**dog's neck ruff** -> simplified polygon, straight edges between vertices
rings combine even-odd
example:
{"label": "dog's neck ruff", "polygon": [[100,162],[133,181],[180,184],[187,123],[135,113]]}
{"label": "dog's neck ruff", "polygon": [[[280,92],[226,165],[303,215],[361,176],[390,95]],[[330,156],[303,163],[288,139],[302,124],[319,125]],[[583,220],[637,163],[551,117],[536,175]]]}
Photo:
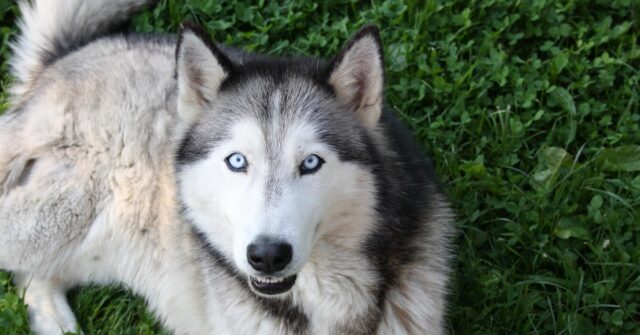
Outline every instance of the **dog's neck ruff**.
{"label": "dog's neck ruff", "polygon": [[196,228],[192,226],[192,231],[197,240],[204,248],[212,264],[219,269],[223,270],[225,274],[235,279],[254,299],[256,304],[273,317],[280,320],[290,329],[296,334],[301,334],[308,333],[309,325],[309,319],[299,307],[295,306],[290,298],[280,299],[273,299],[261,297],[254,293],[249,286],[247,278],[243,277],[222,254],[222,253],[209,243],[204,234]]}

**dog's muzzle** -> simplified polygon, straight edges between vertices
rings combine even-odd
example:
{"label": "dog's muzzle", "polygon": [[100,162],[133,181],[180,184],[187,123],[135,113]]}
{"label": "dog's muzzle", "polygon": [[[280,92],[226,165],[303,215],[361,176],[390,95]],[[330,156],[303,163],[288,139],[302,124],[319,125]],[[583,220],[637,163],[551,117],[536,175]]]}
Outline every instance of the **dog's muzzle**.
{"label": "dog's muzzle", "polygon": [[247,259],[252,268],[260,273],[259,275],[250,277],[249,282],[252,289],[261,294],[268,295],[275,295],[284,293],[290,290],[295,283],[296,279],[295,275],[285,277],[276,275],[285,269],[291,261],[292,257],[292,246],[288,243],[272,239],[265,236],[261,236],[247,247]]}

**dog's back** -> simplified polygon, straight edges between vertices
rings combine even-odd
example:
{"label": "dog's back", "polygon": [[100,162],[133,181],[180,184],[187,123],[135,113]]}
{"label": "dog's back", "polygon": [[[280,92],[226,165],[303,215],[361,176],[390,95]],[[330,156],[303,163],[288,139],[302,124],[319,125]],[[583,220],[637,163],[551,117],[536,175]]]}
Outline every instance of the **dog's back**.
{"label": "dog's back", "polygon": [[[0,268],[14,271],[17,284],[26,289],[25,300],[29,307],[32,330],[39,334],[76,330],[76,321],[65,300],[65,291],[71,286],[88,281],[101,283],[126,282],[138,292],[147,295],[154,307],[162,305],[152,300],[173,299],[180,307],[180,300],[152,289],[162,284],[163,276],[196,276],[183,269],[165,270],[163,249],[171,246],[160,237],[159,229],[174,229],[174,198],[172,157],[174,149],[173,127],[178,122],[175,112],[175,38],[158,36],[140,37],[116,35],[102,38],[109,30],[147,2],[142,0],[91,1],[78,0],[20,2],[22,14],[19,37],[13,46],[12,72],[16,79],[12,92],[12,107],[0,120],[0,191]],[[202,331],[198,322],[172,321],[175,312],[159,311],[169,326],[186,333]],[[186,310],[194,315],[185,319],[198,318],[198,311]]]}

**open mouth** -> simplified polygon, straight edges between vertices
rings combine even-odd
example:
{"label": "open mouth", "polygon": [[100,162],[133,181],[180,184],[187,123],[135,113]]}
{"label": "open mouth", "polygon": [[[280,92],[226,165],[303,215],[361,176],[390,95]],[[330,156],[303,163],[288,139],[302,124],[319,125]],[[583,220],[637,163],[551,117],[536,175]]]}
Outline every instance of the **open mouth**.
{"label": "open mouth", "polygon": [[257,292],[266,295],[273,295],[285,293],[291,289],[295,283],[296,279],[296,274],[288,277],[278,278],[271,277],[263,278],[250,277],[250,284],[252,288]]}

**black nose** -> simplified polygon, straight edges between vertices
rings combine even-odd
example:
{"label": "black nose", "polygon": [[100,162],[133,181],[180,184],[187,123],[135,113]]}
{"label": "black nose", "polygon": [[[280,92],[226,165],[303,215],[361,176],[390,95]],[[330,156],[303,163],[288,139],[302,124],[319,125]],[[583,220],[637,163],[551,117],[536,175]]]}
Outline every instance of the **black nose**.
{"label": "black nose", "polygon": [[292,248],[290,244],[286,243],[270,241],[266,239],[259,239],[259,240],[249,245],[247,249],[247,257],[250,264],[255,270],[268,274],[274,273],[283,269],[290,263],[292,256]]}

